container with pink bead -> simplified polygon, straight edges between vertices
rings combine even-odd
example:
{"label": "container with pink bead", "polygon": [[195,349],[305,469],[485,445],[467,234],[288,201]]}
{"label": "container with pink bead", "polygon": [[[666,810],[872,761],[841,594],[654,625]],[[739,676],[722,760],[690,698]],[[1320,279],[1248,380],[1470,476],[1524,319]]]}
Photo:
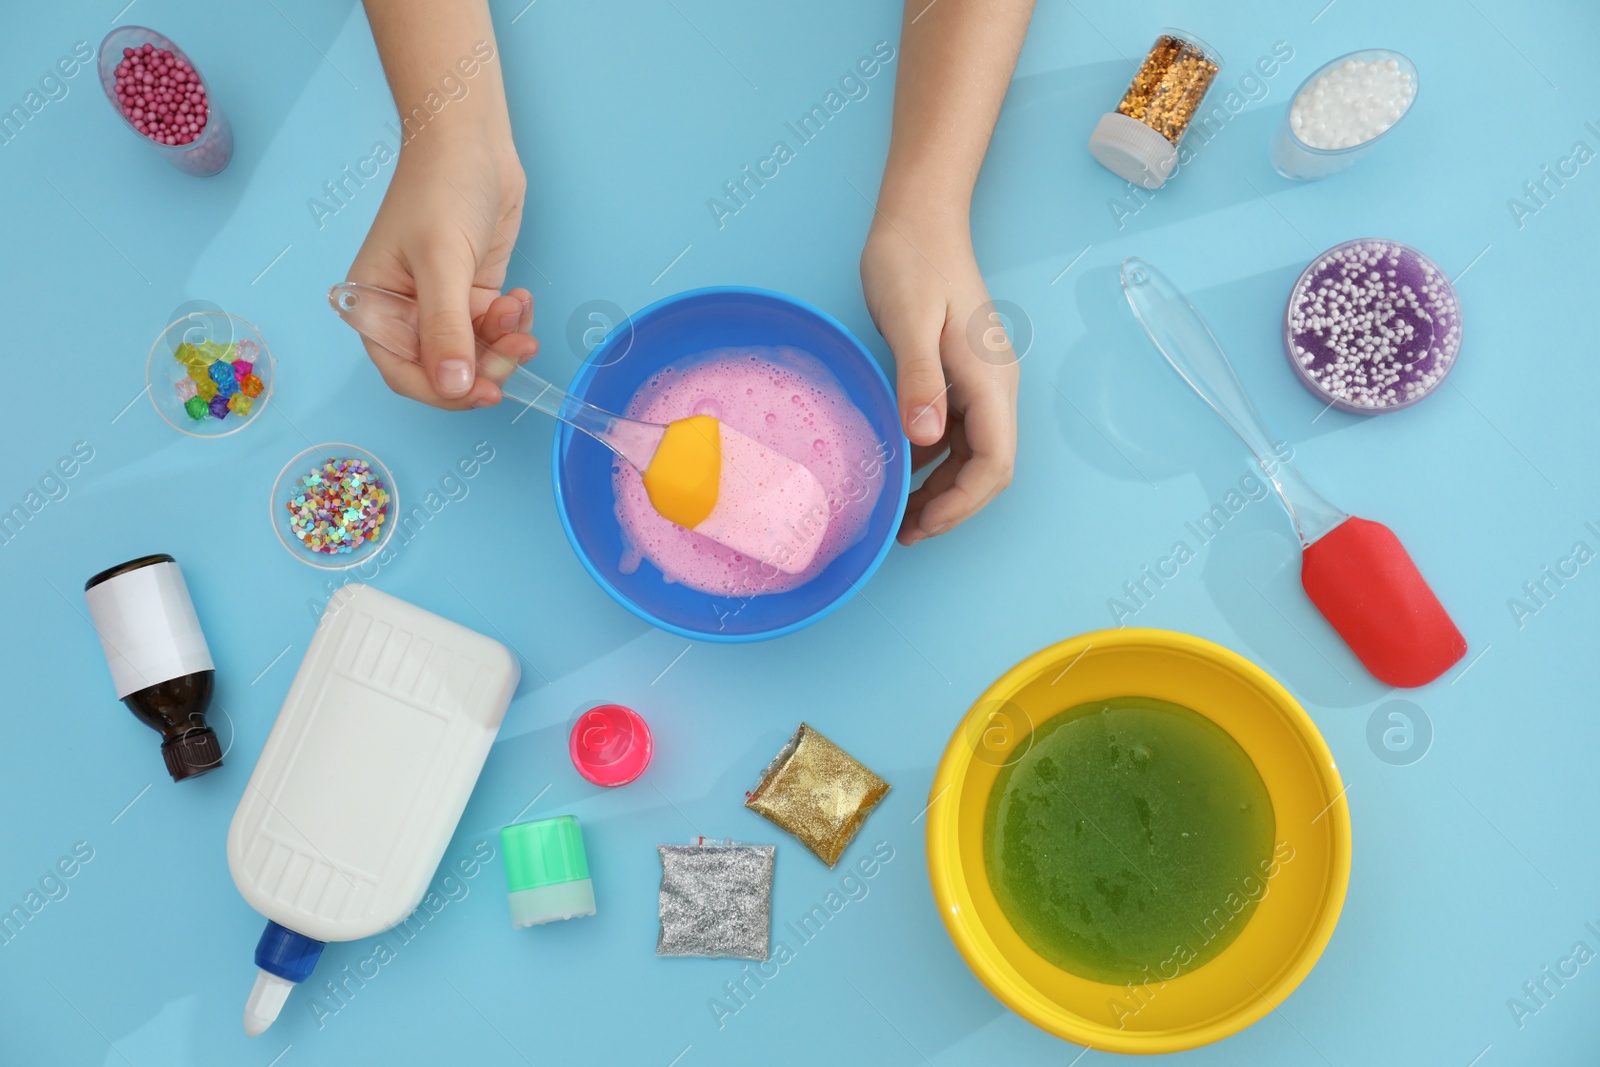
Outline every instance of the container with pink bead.
{"label": "container with pink bead", "polygon": [[172,41],[156,31],[137,26],[120,26],[109,32],[99,49],[99,75],[105,94],[127,128],[151,145],[172,165],[190,175],[210,176],[219,172],[230,162],[233,144],[231,130],[222,111],[217,107],[199,70]]}

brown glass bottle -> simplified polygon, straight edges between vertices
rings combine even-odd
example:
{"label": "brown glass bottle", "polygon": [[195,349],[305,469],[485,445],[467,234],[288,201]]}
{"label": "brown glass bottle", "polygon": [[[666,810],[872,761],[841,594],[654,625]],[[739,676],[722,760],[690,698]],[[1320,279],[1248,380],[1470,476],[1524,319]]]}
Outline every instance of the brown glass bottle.
{"label": "brown glass bottle", "polygon": [[153,554],[123,563],[94,575],[85,585],[85,592],[122,701],[139,720],[162,735],[161,753],[174,781],[192,778],[222,765],[222,755],[218,739],[204,721],[214,686],[214,670],[176,562],[171,555]]}

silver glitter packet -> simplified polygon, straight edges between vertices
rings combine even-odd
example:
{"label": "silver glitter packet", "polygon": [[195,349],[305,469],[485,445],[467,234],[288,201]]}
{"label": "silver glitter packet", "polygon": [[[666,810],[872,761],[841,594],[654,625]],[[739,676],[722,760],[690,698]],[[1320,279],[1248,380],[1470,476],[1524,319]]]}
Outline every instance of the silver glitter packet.
{"label": "silver glitter packet", "polygon": [[695,845],[658,845],[662,869],[659,899],[660,932],[656,949],[657,956],[739,958],[765,962],[769,957],[772,874],[776,847],[700,838]]}

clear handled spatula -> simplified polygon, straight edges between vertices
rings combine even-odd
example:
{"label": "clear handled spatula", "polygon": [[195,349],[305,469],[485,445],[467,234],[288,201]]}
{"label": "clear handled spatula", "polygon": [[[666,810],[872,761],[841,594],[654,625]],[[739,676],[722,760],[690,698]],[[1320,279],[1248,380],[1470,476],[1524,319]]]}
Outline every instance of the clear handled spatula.
{"label": "clear handled spatula", "polygon": [[1184,296],[1162,273],[1142,259],[1130,258],[1122,261],[1121,282],[1132,310],[1164,358],[1249,447],[1285,505],[1303,546],[1302,583],[1309,597],[1372,674],[1387,685],[1418,687],[1439,677],[1465,654],[1467,643],[1396,536],[1383,524],[1349,515],[1323,498],[1279,451],[1209,327]]}
{"label": "clear handled spatula", "polygon": [[[480,342],[476,346],[477,373],[499,384],[504,398],[556,417],[600,442],[639,472],[654,508],[667,519],[787,573],[799,573],[812,563],[830,514],[826,490],[806,466],[777,453],[708,415],[697,415],[663,424],[625,418],[580,400]],[[328,302],[342,319],[364,337],[397,356],[420,364],[417,302],[410,297],[374,286],[344,281],[329,289]]]}

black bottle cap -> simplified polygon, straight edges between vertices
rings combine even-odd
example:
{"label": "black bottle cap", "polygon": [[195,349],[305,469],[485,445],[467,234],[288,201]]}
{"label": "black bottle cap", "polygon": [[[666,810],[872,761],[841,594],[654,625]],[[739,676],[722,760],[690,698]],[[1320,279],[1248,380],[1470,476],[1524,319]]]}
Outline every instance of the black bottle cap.
{"label": "black bottle cap", "polygon": [[110,579],[135,570],[161,563],[175,563],[175,558],[165,552],[140,557],[106,569],[96,574],[87,580],[84,587],[86,591]]}
{"label": "black bottle cap", "polygon": [[180,781],[203,774],[222,765],[222,751],[214,731],[207,727],[191,732],[176,740],[163,744],[161,750],[168,770],[174,781]]}

